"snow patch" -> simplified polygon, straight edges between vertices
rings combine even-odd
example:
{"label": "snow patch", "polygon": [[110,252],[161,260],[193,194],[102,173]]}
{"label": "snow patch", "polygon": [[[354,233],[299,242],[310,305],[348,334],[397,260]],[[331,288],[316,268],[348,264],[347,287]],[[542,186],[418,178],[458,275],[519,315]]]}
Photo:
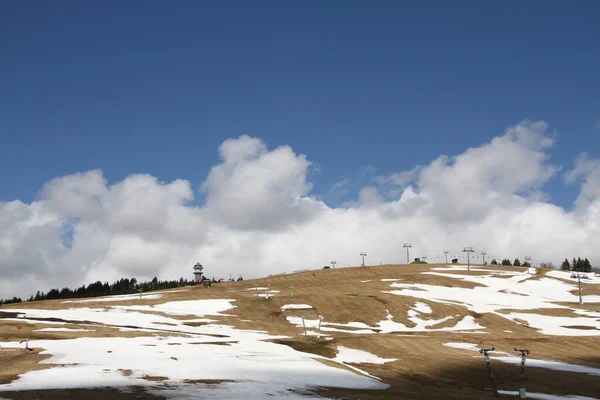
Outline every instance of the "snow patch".
{"label": "snow patch", "polygon": [[380,364],[384,364],[388,362],[396,361],[398,359],[387,359],[381,358],[371,353],[362,350],[352,349],[342,346],[337,346],[337,356],[332,360],[344,363],[361,363]]}
{"label": "snow patch", "polygon": [[415,310],[421,313],[425,313],[428,314],[432,313],[432,310],[429,305],[426,304],[421,302],[416,302],[415,305],[415,307],[413,307],[413,310]]}
{"label": "snow patch", "polygon": [[[598,400],[597,398],[593,398],[589,397],[574,395],[563,395],[565,396],[559,395],[549,394],[535,393],[527,392],[527,397],[532,399],[541,400]],[[498,393],[500,394],[504,394],[512,396],[518,396],[518,391],[513,391],[499,390]]]}
{"label": "snow patch", "polygon": [[282,310],[295,309],[312,309],[312,306],[304,304],[288,304],[281,307]]}
{"label": "snow patch", "polygon": [[475,344],[471,343],[451,342],[446,342],[448,343],[443,343],[444,346],[456,349],[468,350],[475,351],[479,351],[479,347]]}

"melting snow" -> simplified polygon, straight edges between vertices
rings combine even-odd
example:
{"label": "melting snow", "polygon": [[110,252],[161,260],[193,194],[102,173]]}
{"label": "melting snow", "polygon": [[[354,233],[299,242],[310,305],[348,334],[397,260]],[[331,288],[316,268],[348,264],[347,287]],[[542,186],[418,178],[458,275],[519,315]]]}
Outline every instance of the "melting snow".
{"label": "melting snow", "polygon": [[[36,340],[29,343],[33,347],[43,349],[42,354],[52,355],[41,364],[53,364],[53,368],[27,372],[11,383],[0,386],[0,391],[70,388],[145,386],[161,389],[164,383],[144,381],[143,376],[165,376],[171,388],[178,386],[170,394],[186,392],[185,379],[221,379],[238,381],[211,389],[211,395],[223,398],[231,398],[232,388],[241,393],[273,393],[278,397],[296,396],[289,389],[301,391],[313,387],[337,387],[375,389],[384,389],[388,387],[369,376],[361,376],[349,371],[325,365],[317,361],[321,356],[299,352],[287,346],[263,341],[283,337],[270,335],[266,332],[235,329],[229,326],[208,324],[196,327],[184,325],[186,321],[155,314],[138,312],[141,306],[120,306],[105,308],[78,308],[66,310],[13,310],[25,314],[23,318],[50,317],[81,321],[92,321],[116,326],[123,330],[151,330],[170,331],[177,336],[164,337],[154,336],[127,338],[82,338],[62,340]],[[212,315],[233,307],[231,299],[172,302],[158,305],[147,309],[172,314]],[[0,343],[3,347],[22,348],[18,342]],[[121,370],[132,370],[131,376],[124,376]]]}
{"label": "melting snow", "polygon": [[295,309],[312,309],[312,306],[304,304],[288,304],[281,307],[282,310]]}
{"label": "melting snow", "polygon": [[193,315],[197,316],[212,315],[222,315],[221,312],[234,308],[235,306],[231,304],[234,300],[232,299],[212,299],[208,300],[197,300],[175,301],[149,306],[145,305],[139,306],[113,306],[116,308],[125,310],[146,311],[156,311],[176,315]]}
{"label": "melting snow", "polygon": [[22,322],[30,324],[38,324],[57,325],[65,325],[68,323],[64,322],[51,321],[37,320],[31,320],[24,317],[16,318],[3,318],[2,321],[9,321]]}
{"label": "melting snow", "polygon": [[428,314],[432,313],[432,309],[427,304],[420,302],[416,302],[415,305],[416,306],[412,309],[421,313],[425,313]]}
{"label": "melting snow", "polygon": [[344,363],[362,363],[379,364],[383,364],[389,362],[395,361],[398,359],[387,359],[381,358],[371,353],[361,350],[352,349],[342,346],[337,346],[337,355],[333,360]]}
{"label": "melting snow", "polygon": [[[559,395],[549,394],[535,393],[527,392],[527,397],[532,399],[543,400],[599,400],[595,398],[574,395],[563,395],[565,396]],[[518,396],[518,391],[513,391],[499,390],[498,393],[500,394],[504,394],[512,396]]]}
{"label": "melting snow", "polygon": [[[565,271],[551,270],[553,271],[548,271],[546,275],[554,278],[558,278],[563,279],[574,282],[578,282],[577,277],[571,278],[573,272]],[[588,279],[581,279],[581,284],[600,284],[600,277],[595,275],[596,274],[589,272],[591,273],[580,273],[580,275],[584,275],[588,277]]]}
{"label": "melting snow", "polygon": [[[377,326],[370,326],[361,322],[351,322],[346,324],[321,321],[321,331],[333,331],[358,334],[372,334],[378,331],[381,333],[407,332],[422,332],[463,331],[474,330],[486,328],[476,323],[472,316],[466,316],[453,326],[434,329],[430,327],[454,318],[450,316],[437,320],[421,320],[416,314],[408,318],[417,325],[411,328],[401,323],[393,321],[393,317],[388,311],[387,320],[379,321]],[[319,320],[304,319],[304,325],[301,317],[296,317],[288,316],[286,320],[297,327],[318,328],[319,324]],[[341,329],[332,327],[360,328],[355,330]]]}
{"label": "melting snow", "polygon": [[[586,366],[553,361],[536,359],[532,358],[526,358],[526,366],[549,369],[559,371],[582,373],[593,375],[600,376],[600,369]],[[519,365],[521,362],[521,357],[504,352],[494,351],[492,354],[492,360],[506,363]],[[459,349],[474,351],[479,351],[479,347],[475,344],[469,343],[462,343],[448,342],[443,344],[444,346]]]}
{"label": "melting snow", "polygon": [[477,345],[470,343],[450,342],[446,342],[448,343],[443,343],[444,346],[456,349],[470,350],[473,351],[479,351],[479,349]]}
{"label": "melting snow", "polygon": [[[60,303],[80,303],[103,302],[123,301],[134,300],[139,299],[140,295],[138,292],[133,294],[120,295],[110,296],[103,296],[92,298],[80,300],[69,300],[63,301]],[[165,292],[156,292],[142,293],[142,299],[145,300],[157,299],[162,298],[164,294],[174,293],[179,292],[186,292],[191,289],[180,289],[178,290],[173,290]]]}
{"label": "melting snow", "polygon": [[[518,319],[527,321],[528,325],[538,329],[543,334],[550,335],[573,336],[600,336],[600,320],[584,317],[560,317],[526,313],[511,313],[504,316],[513,320]],[[568,326],[584,326],[592,329],[568,328]]]}
{"label": "melting snow", "polygon": [[[54,368],[28,372],[10,384],[0,385],[0,391],[49,389],[56,388],[84,388],[106,386],[159,385],[142,380],[143,376],[167,376],[169,385],[180,384],[187,379],[215,379],[247,381],[251,387],[255,382],[288,388],[304,388],[314,386],[383,389],[389,387],[373,379],[360,376],[348,371],[327,366],[314,359],[323,357],[297,351],[285,345],[253,340],[240,331],[233,336],[240,342],[232,342],[228,338],[228,345],[212,345],[216,338],[150,337],[122,338],[83,338],[67,340],[37,340],[35,346],[47,349],[41,353],[53,355],[40,363],[58,365]],[[133,370],[133,375],[125,377],[120,370]],[[17,347],[18,342],[2,344]]]}
{"label": "melting snow", "polygon": [[[406,296],[449,304],[456,304],[463,305],[471,311],[482,313],[493,313],[513,321],[517,318],[527,321],[529,325],[545,334],[558,335],[600,336],[600,329],[587,329],[567,328],[567,326],[584,326],[592,328],[600,328],[600,323],[595,313],[583,310],[574,311],[583,316],[574,318],[543,316],[535,314],[513,313],[507,315],[499,313],[500,309],[534,310],[540,308],[557,308],[568,309],[570,308],[553,302],[568,302],[577,303],[579,298],[570,292],[577,286],[559,280],[546,277],[534,280],[527,280],[528,274],[520,274],[507,278],[500,278],[489,275],[480,276],[433,272],[423,272],[428,274],[458,279],[481,285],[473,288],[450,287],[419,284],[391,283],[391,287],[399,289],[386,292],[392,294]],[[600,296],[590,295],[584,297],[584,302],[600,302]],[[415,318],[414,312],[408,316]]]}

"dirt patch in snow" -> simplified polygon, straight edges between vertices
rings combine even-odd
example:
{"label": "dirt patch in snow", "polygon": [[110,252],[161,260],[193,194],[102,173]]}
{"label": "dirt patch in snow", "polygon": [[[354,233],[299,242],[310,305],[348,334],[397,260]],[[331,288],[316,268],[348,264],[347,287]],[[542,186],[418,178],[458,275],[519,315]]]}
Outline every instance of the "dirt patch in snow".
{"label": "dirt patch in snow", "polygon": [[[35,349],[32,351],[25,351],[21,348],[0,348],[0,384],[6,384],[11,382],[16,379],[19,375],[28,371],[44,369],[51,367],[49,364],[39,364],[40,361],[52,357],[49,355],[43,355],[39,354],[43,349]],[[2,397],[1,392],[0,393],[0,397]]]}

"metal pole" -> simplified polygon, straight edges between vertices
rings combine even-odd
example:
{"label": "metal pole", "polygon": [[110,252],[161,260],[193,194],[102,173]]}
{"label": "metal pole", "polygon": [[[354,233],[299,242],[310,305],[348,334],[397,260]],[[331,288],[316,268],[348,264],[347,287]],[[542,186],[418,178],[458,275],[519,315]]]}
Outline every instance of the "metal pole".
{"label": "metal pole", "polygon": [[480,354],[484,355],[490,379],[494,393],[494,397],[500,397],[497,390],[492,370],[490,357],[489,356],[488,352],[496,350],[494,349],[496,348],[492,348],[490,349],[483,349],[479,350]]}
{"label": "metal pole", "polygon": [[301,316],[304,330],[305,336],[307,336],[306,327],[303,315],[302,318]]}
{"label": "metal pole", "polygon": [[448,264],[448,251],[444,251],[445,256],[446,264]]}
{"label": "metal pole", "polygon": [[577,273],[578,280],[579,294],[579,304],[583,304],[582,302],[581,285],[580,275],[581,274]]}
{"label": "metal pole", "polygon": [[524,384],[525,364],[526,360],[526,356],[530,353],[529,350],[525,349],[518,349],[514,348],[515,351],[521,353],[521,369],[520,380],[519,393],[518,397],[524,399],[526,398],[526,392]]}

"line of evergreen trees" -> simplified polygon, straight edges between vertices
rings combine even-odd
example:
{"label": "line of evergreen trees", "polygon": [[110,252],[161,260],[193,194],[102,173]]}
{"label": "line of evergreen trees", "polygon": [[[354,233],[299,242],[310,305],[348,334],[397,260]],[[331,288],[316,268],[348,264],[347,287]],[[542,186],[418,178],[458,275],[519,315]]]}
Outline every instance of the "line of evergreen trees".
{"label": "line of evergreen trees", "polygon": [[588,259],[586,258],[582,260],[579,256],[577,259],[573,258],[571,264],[566,258],[562,263],[560,269],[565,271],[588,272],[592,272],[592,267]]}
{"label": "line of evergreen trees", "polygon": [[[582,259],[578,257],[579,258],[573,258],[571,263],[567,258],[562,263],[560,269],[566,271],[587,272],[591,272],[594,270],[590,262],[587,258]],[[531,266],[527,262],[521,263],[517,257],[512,263],[509,259],[503,259],[500,264],[496,259],[492,259],[490,263],[491,265],[522,266],[527,267]],[[540,267],[552,268],[552,265],[549,263],[542,263]]]}
{"label": "line of evergreen trees", "polygon": [[517,266],[530,267],[531,265],[526,261],[522,263],[521,262],[517,257],[512,263],[509,259],[503,259],[500,264],[498,262],[495,258],[491,260],[490,264],[493,265],[515,266]]}
{"label": "line of evergreen trees", "polygon": [[[144,292],[192,285],[196,282],[187,280],[182,277],[178,280],[168,281],[160,281],[155,277],[150,281],[138,283],[137,278],[123,278],[111,284],[107,282],[103,283],[99,281],[82,286],[76,289],[64,288],[60,290],[56,288],[51,289],[46,293],[38,291],[25,301],[55,300],[58,299],[81,298],[86,298],[110,295],[116,295],[137,293],[140,289]],[[11,299],[0,299],[0,305],[6,304],[20,303],[24,301],[16,296]]]}

